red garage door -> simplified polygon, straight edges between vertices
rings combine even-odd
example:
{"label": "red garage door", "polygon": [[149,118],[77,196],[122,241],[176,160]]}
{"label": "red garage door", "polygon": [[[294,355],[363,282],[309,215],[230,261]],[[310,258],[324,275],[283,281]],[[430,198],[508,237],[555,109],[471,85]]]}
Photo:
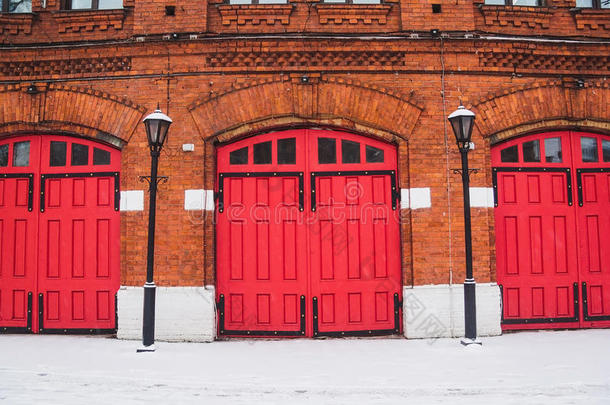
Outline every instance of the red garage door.
{"label": "red garage door", "polygon": [[291,130],[254,137],[218,148],[218,223],[217,227],[219,335],[260,336],[367,336],[398,333],[400,329],[401,273],[396,184],[396,150],[392,145],[351,134],[320,130]]}
{"label": "red garage door", "polygon": [[606,247],[610,244],[610,137],[587,133],[566,131],[532,135],[497,145],[492,150],[494,192],[496,197],[496,228],[497,278],[503,292],[503,329],[517,329],[581,327],[610,327],[610,253]]}
{"label": "red garage door", "polygon": [[59,136],[22,136],[5,139],[0,144],[0,332],[81,333],[110,333],[116,330],[115,295],[119,285],[119,180],[120,154],[115,149],[86,140]]}

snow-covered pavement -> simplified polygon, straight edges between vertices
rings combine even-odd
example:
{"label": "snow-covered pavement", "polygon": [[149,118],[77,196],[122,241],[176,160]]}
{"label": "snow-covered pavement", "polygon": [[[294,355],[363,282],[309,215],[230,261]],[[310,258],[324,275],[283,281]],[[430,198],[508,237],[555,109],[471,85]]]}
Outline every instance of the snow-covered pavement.
{"label": "snow-covered pavement", "polygon": [[0,335],[0,404],[176,404],[190,403],[213,404],[294,404],[305,403],[328,404],[457,404],[610,404],[610,329],[551,332],[524,332],[483,339],[484,346],[462,347],[457,339],[421,340],[392,339],[248,341],[229,341],[206,344],[188,343],[157,343],[156,353],[136,353],[138,342],[96,337],[61,336]]}

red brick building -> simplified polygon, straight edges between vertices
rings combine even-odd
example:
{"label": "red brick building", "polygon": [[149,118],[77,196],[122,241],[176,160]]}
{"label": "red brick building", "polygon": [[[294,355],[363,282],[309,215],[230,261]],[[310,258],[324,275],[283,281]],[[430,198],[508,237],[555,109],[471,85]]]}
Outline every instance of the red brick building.
{"label": "red brick building", "polygon": [[[147,186],[138,179],[150,172],[150,159],[142,118],[158,106],[174,120],[160,159],[159,173],[170,178],[159,187],[156,249],[157,337],[161,339],[209,340],[224,336],[303,336],[398,333],[410,337],[463,335],[464,252],[461,177],[453,172],[461,163],[447,116],[461,103],[477,114],[469,163],[479,171],[471,176],[474,257],[479,334],[500,334],[502,329],[608,326],[610,317],[610,256],[608,249],[610,166],[610,7],[604,0],[490,1],[397,0],[338,2],[299,0],[253,2],[122,0],[2,0],[0,19],[0,230],[0,331],[90,333],[118,330],[118,337],[139,338],[146,262]],[[287,207],[281,219],[242,216],[230,207],[252,208]],[[354,216],[349,207],[373,206],[371,217]]]}

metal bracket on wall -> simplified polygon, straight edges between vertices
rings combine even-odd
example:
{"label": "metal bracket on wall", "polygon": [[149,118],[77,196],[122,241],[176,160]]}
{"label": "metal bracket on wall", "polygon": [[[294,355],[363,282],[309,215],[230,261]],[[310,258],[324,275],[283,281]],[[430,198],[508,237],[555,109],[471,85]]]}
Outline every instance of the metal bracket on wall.
{"label": "metal bracket on wall", "polygon": [[505,319],[504,314],[504,309],[505,307],[503,297],[503,286],[499,284],[501,295],[502,308],[501,319],[501,323],[506,325],[521,324],[555,323],[564,323],[579,322],[579,298],[578,283],[574,282],[573,285],[573,298],[574,296],[573,306],[574,316],[570,317],[544,318],[535,318],[509,319]]}
{"label": "metal bracket on wall", "polygon": [[239,177],[251,178],[264,177],[297,177],[299,180],[299,210],[304,211],[304,172],[242,172],[230,173],[224,172],[219,174],[217,200],[219,213],[224,212],[224,178]]}
{"label": "metal bracket on wall", "polygon": [[[468,169],[468,176],[470,179],[470,175],[479,173],[480,169],[478,168],[472,168]],[[452,170],[453,174],[462,174],[462,169],[460,168],[454,168],[450,170]]]}
{"label": "metal bracket on wall", "polygon": [[601,173],[610,172],[610,168],[587,168],[583,169],[576,169],[577,177],[577,186],[578,200],[579,206],[583,206],[583,200],[582,177],[582,173]]}
{"label": "metal bracket on wall", "polygon": [[26,315],[27,322],[26,327],[4,327],[0,326],[0,333],[8,333],[13,334],[20,333],[32,333],[32,314],[33,296],[33,292],[28,292],[27,307],[27,317]]}
{"label": "metal bracket on wall", "polygon": [[80,178],[103,177],[114,177],[114,210],[118,211],[120,207],[120,176],[119,172],[89,172],[87,173],[61,173],[41,174],[40,189],[40,212],[44,212],[45,208],[45,197],[46,193],[45,184],[46,179],[57,178]]}
{"label": "metal bracket on wall", "polygon": [[399,294],[395,293],[393,297],[394,299],[394,329],[353,330],[349,331],[320,331],[318,324],[319,320],[318,309],[318,301],[317,297],[312,297],[313,333],[313,337],[320,337],[324,336],[329,337],[355,337],[376,336],[391,335],[400,333],[400,314],[401,302],[399,298]]}
{"label": "metal bracket on wall", "polygon": [[587,283],[582,281],[582,291],[583,313],[583,321],[610,321],[610,315],[588,315],[588,304]]}
{"label": "metal bracket on wall", "polygon": [[[157,176],[157,179],[156,184],[158,185],[167,183],[169,178],[168,176]],[[144,182],[145,180],[148,184],[150,189],[151,183],[151,176],[139,176],[138,178],[140,182]]]}
{"label": "metal bracket on wall", "polygon": [[367,171],[335,171],[315,172],[311,172],[311,211],[316,211],[316,177],[331,176],[331,177],[338,176],[364,176],[386,175],[390,176],[391,184],[391,199],[392,209],[396,211],[397,201],[400,201],[400,193],[397,187],[396,172],[392,170],[369,170]]}
{"label": "metal bracket on wall", "polygon": [[571,172],[570,168],[548,167],[550,168],[532,167],[494,167],[492,170],[493,194],[494,196],[494,206],[497,207],[498,205],[498,195],[497,172],[547,172],[564,173],[566,177],[566,184],[568,205],[572,206],[573,202],[572,193],[572,186],[570,172]]}
{"label": "metal bracket on wall", "polygon": [[33,179],[34,173],[4,173],[0,174],[0,178],[28,178],[28,211],[33,211]]}
{"label": "metal bracket on wall", "polygon": [[218,303],[217,304],[217,308],[219,316],[219,334],[223,336],[240,336],[271,337],[275,336],[282,337],[296,337],[305,335],[306,321],[306,307],[305,309],[306,299],[304,295],[300,295],[300,329],[297,331],[280,331],[258,330],[229,330],[225,329],[225,299],[224,294],[220,294]]}
{"label": "metal bracket on wall", "polygon": [[44,328],[44,297],[43,293],[39,293],[38,298],[38,314],[39,320],[38,329],[40,334],[51,334],[94,335],[105,335],[116,334],[118,329],[118,319],[117,298],[117,294],[115,294],[115,327],[106,329],[86,328]]}

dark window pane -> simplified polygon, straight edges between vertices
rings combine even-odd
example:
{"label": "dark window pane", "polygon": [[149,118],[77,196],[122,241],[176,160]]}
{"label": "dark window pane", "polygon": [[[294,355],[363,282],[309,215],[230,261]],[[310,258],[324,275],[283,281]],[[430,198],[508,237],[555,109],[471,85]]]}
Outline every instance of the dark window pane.
{"label": "dark window pane", "polygon": [[347,140],[342,140],[342,163],[360,163],[360,143]]}
{"label": "dark window pane", "polygon": [[557,137],[553,138],[548,138],[544,140],[545,152],[545,158],[546,162],[555,163],[562,162],[562,151],[561,138]]}
{"label": "dark window pane", "polygon": [[582,161],[585,162],[598,162],[597,138],[589,137],[581,137],[581,141]]}
{"label": "dark window pane", "polygon": [[296,138],[289,138],[287,139],[279,139],[277,142],[277,160],[278,164],[296,164]]}
{"label": "dark window pane", "polygon": [[510,163],[514,162],[518,162],[518,149],[517,145],[515,145],[501,150],[501,161]]}
{"label": "dark window pane", "polygon": [[610,162],[610,141],[608,140],[602,140],[603,160],[605,162]]}
{"label": "dark window pane", "polygon": [[50,146],[50,166],[66,166],[67,147],[67,143],[59,141],[51,141]]}
{"label": "dark window pane", "polygon": [[88,164],[88,146],[80,144],[74,143],[72,144],[71,159],[71,165],[76,166],[82,166]]}
{"label": "dark window pane", "polygon": [[540,162],[540,145],[538,140],[533,140],[535,141],[524,142],[522,146],[523,150],[523,162]]}
{"label": "dark window pane", "polygon": [[373,163],[384,162],[384,150],[367,145],[366,145],[365,149],[366,153],[366,162],[369,163]]}
{"label": "dark window pane", "polygon": [[96,165],[106,165],[110,164],[110,157],[111,155],[109,151],[106,151],[98,148],[94,148],[93,160],[93,164]]}
{"label": "dark window pane", "polygon": [[335,163],[337,162],[336,155],[336,140],[332,138],[318,138],[318,163],[322,164]]}
{"label": "dark window pane", "polygon": [[254,164],[270,164],[272,159],[272,153],[271,151],[272,147],[272,142],[270,141],[254,144],[253,149],[253,155]]}
{"label": "dark window pane", "polygon": [[13,166],[18,167],[25,167],[29,166],[30,143],[28,140],[23,142],[16,142],[13,146]]}
{"label": "dark window pane", "polygon": [[10,145],[6,144],[0,146],[0,167],[4,167],[8,166],[8,154],[9,146]]}
{"label": "dark window pane", "polygon": [[248,163],[248,147],[244,147],[237,150],[230,152],[230,164],[237,164],[239,165]]}

